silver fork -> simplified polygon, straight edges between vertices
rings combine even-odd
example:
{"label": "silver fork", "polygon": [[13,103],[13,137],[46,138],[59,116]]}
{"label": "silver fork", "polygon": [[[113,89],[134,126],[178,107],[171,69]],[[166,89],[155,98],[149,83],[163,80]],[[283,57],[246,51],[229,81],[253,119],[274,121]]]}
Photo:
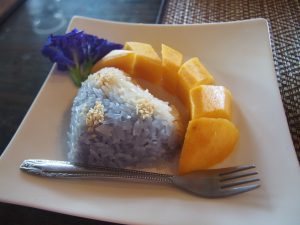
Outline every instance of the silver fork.
{"label": "silver fork", "polygon": [[215,198],[231,196],[252,190],[258,188],[260,179],[257,178],[258,172],[253,170],[256,165],[246,165],[217,169],[203,170],[190,173],[182,176],[156,173],[142,171],[117,168],[103,167],[91,167],[74,164],[64,161],[45,160],[37,159],[30,159],[23,162],[19,168],[25,171],[37,175],[54,178],[73,178],[96,179],[105,179],[124,180],[138,182],[147,182],[171,185],[196,195],[209,198]]}

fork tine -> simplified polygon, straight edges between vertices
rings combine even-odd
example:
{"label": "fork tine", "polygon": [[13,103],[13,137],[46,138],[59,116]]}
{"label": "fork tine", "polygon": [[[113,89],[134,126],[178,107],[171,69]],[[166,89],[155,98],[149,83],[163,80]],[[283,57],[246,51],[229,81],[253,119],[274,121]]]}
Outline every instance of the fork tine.
{"label": "fork tine", "polygon": [[230,173],[229,175],[224,177],[225,176],[221,176],[220,182],[226,181],[230,180],[244,177],[249,176],[256,175],[259,173],[256,171],[252,172],[250,172],[238,173],[237,176],[234,172],[234,174]]}
{"label": "fork tine", "polygon": [[251,179],[246,179],[239,181],[228,183],[220,186],[220,188],[224,189],[225,188],[232,187],[248,183],[253,182],[257,182],[261,180],[258,178],[249,178]]}
{"label": "fork tine", "polygon": [[248,164],[250,165],[244,165],[233,167],[224,168],[219,170],[220,172],[220,174],[218,175],[222,176],[238,172],[254,168],[257,167],[253,164]]}
{"label": "fork tine", "polygon": [[253,184],[251,185],[244,186],[240,187],[237,187],[225,189],[223,189],[222,194],[222,196],[230,196],[235,195],[246,192],[253,190],[261,186],[259,185],[261,184]]}

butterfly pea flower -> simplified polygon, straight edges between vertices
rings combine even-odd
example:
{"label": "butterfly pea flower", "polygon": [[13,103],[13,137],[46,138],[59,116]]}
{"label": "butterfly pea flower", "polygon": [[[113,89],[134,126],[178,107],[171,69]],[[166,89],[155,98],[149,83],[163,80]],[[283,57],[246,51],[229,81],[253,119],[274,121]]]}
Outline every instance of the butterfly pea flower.
{"label": "butterfly pea flower", "polygon": [[77,29],[73,29],[72,31],[64,35],[50,35],[47,40],[41,51],[43,55],[49,58],[52,62],[57,63],[58,70],[65,71],[69,71],[72,79],[77,86],[81,86],[81,82],[87,79],[93,65],[95,63],[102,58],[111,51],[115,49],[122,49],[123,45],[116,43],[111,42],[93,35],[87,34]]}

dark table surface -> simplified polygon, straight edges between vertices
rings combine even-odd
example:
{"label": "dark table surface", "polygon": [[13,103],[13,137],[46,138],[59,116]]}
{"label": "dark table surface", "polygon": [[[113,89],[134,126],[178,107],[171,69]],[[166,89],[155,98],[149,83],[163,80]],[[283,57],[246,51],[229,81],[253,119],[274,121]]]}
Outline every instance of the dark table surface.
{"label": "dark table surface", "polygon": [[[68,0],[31,0],[21,1],[17,8],[16,0],[0,0],[0,9],[3,9],[5,4],[10,1],[13,2],[13,9],[6,12],[2,18],[0,14],[0,154],[3,152],[16,131],[37,94],[45,80],[52,65],[47,59],[41,56],[40,49],[43,44],[50,33],[60,34],[64,33],[71,18],[76,15],[116,21],[146,23],[155,23],[159,17],[161,5],[165,1],[159,0],[78,0],[74,1]],[[0,223],[8,225],[35,224],[51,225],[60,224],[68,225],[71,224],[79,224],[83,225],[92,224],[112,224],[106,222],[96,221],[69,216],[26,207],[0,203]]]}

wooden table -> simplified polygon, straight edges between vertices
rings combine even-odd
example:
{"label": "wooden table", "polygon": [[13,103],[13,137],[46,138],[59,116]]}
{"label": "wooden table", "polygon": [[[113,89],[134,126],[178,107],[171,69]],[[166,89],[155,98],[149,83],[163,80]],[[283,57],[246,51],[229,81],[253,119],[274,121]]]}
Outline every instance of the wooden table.
{"label": "wooden table", "polygon": [[[49,60],[43,57],[40,52],[41,47],[50,33],[60,34],[64,33],[69,22],[73,15],[78,15],[102,19],[127,22],[150,23],[155,23],[159,15],[161,4],[165,1],[157,0],[78,0],[74,1],[62,0],[27,0],[16,9],[5,20],[1,21],[0,28],[0,116],[0,154],[2,153],[13,136],[33,101],[45,80],[52,65]],[[111,224],[111,223],[96,221],[73,217],[31,208],[0,203],[0,223],[8,225],[13,224],[41,224],[46,225],[65,224],[63,225],[76,224],[86,225],[89,224]]]}

